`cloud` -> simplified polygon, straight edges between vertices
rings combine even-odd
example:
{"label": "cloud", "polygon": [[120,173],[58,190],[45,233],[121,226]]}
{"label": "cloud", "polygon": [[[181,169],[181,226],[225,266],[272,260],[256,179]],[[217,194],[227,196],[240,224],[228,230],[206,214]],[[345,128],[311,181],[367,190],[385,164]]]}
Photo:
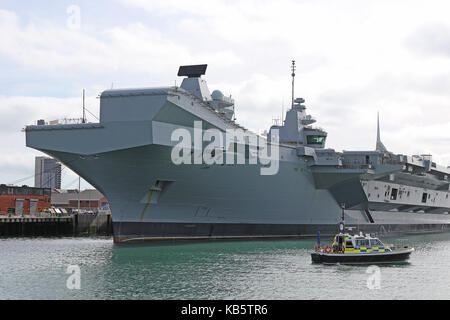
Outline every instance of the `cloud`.
{"label": "cloud", "polygon": [[50,23],[35,24],[31,22],[21,27],[18,16],[11,12],[0,10],[0,36],[3,41],[0,52],[4,56],[27,68],[60,74],[67,71],[72,72],[76,71],[91,75],[100,73],[107,74],[117,70],[129,72],[155,71],[162,67],[160,63],[154,64],[155,59],[163,56],[176,59],[176,55],[186,55],[186,49],[166,39],[160,32],[146,27],[140,23],[131,24],[125,27],[116,27],[102,31],[98,34],[91,34],[78,30],[74,30]]}
{"label": "cloud", "polygon": [[406,45],[416,52],[422,56],[435,57],[443,57],[450,58],[450,27],[448,24],[440,23],[428,23],[421,26],[413,32],[411,36],[406,39]]}
{"label": "cloud", "polygon": [[[0,96],[0,107],[1,123],[0,127],[1,147],[5,151],[0,158],[0,183],[12,183],[34,185],[34,156],[47,156],[38,151],[25,146],[25,133],[21,131],[26,125],[35,124],[37,119],[54,120],[61,120],[65,118],[80,118],[82,113],[81,104],[81,98],[76,97],[68,98],[38,97],[4,97]],[[98,98],[90,96],[86,100],[86,105],[91,112],[98,116]],[[68,169],[65,169],[63,178],[63,185],[74,179],[76,175]],[[89,122],[96,122],[96,119],[88,113],[87,117]],[[84,187],[89,185],[86,183],[82,183]]]}
{"label": "cloud", "polygon": [[[445,79],[450,79],[450,74],[443,73],[430,77],[421,77],[415,78],[410,75],[397,76],[384,74],[358,86],[349,87],[343,90],[325,91],[314,103],[318,118],[329,133],[328,143],[337,149],[373,149],[375,145],[377,112],[380,112],[382,140],[389,150],[397,153],[410,154],[432,153],[437,156],[448,153],[448,144],[436,142],[449,141],[450,137],[446,128],[450,128],[450,92],[444,83],[440,91],[433,85]],[[446,156],[441,158],[444,164],[450,164],[450,158]]]}
{"label": "cloud", "polygon": [[[81,88],[87,88],[89,110],[98,115],[98,92],[110,87],[141,87],[173,85],[178,66],[187,64],[208,63],[206,78],[211,90],[218,89],[235,99],[237,122],[257,132],[269,129],[273,118],[278,118],[290,106],[291,92],[290,63],[293,58],[297,61],[296,95],[306,98],[307,111],[318,120],[317,125],[328,131],[327,145],[337,150],[374,149],[376,130],[376,113],[380,111],[383,143],[391,150],[400,153],[431,153],[445,165],[450,164],[448,146],[450,119],[450,74],[448,13],[450,6],[446,1],[432,1],[425,6],[421,1],[380,1],[369,3],[348,0],[340,1],[199,1],[189,2],[172,0],[164,1],[119,0],[108,3],[110,16],[129,16],[129,20],[111,21],[106,26],[84,18],[81,30],[71,30],[58,20],[27,15],[22,11],[0,10],[0,66],[4,72],[0,77],[4,85],[0,89],[0,132],[3,148],[9,151],[0,160],[0,175],[5,182],[33,173],[35,151],[24,147],[24,135],[19,129],[41,118],[46,120],[79,117],[81,113]],[[81,5],[82,15],[91,9]],[[136,10],[140,13],[139,19],[133,20]]]}

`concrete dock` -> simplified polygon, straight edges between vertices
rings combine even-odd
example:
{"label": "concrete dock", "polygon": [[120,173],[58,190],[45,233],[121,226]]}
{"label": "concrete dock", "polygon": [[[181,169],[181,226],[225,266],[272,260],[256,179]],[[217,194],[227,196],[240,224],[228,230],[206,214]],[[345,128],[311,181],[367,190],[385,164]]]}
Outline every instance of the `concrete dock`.
{"label": "concrete dock", "polygon": [[68,216],[52,217],[18,216],[0,216],[0,237],[40,236],[89,236],[102,235],[107,236],[112,235],[112,222],[111,215],[102,214],[100,215],[78,214]]}

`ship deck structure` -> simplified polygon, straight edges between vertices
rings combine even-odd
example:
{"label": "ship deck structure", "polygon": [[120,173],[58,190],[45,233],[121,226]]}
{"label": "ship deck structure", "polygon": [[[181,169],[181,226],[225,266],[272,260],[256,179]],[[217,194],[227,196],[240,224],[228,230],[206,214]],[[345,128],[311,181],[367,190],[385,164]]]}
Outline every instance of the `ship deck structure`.
{"label": "ship deck structure", "polygon": [[[96,123],[28,125],[25,129],[27,146],[41,151],[57,159],[82,177],[107,197],[112,213],[115,242],[167,239],[197,239],[314,236],[319,229],[324,234],[334,234],[340,218],[341,205],[345,204],[346,226],[354,226],[358,231],[378,233],[411,232],[437,232],[450,230],[450,168],[434,163],[431,155],[418,155],[410,156],[389,152],[380,139],[379,124],[375,151],[337,151],[325,147],[327,131],[313,126],[317,119],[306,113],[305,99],[294,99],[283,123],[271,127],[266,137],[257,136],[265,141],[265,146],[252,144],[252,138],[223,145],[220,150],[227,159],[243,157],[247,161],[243,164],[229,162],[209,164],[196,161],[195,156],[204,152],[205,142],[197,139],[195,135],[212,129],[222,133],[241,131],[250,136],[256,135],[234,122],[234,100],[218,90],[211,92],[202,76],[206,70],[206,65],[180,67],[179,76],[185,77],[181,86],[105,90],[100,95],[100,121]],[[172,138],[177,129],[192,134],[192,164],[176,164],[173,160],[173,150],[179,142]],[[261,174],[268,166],[267,158],[250,164],[253,153],[268,157],[270,151],[259,153],[261,148],[273,149],[277,149],[277,174]]]}

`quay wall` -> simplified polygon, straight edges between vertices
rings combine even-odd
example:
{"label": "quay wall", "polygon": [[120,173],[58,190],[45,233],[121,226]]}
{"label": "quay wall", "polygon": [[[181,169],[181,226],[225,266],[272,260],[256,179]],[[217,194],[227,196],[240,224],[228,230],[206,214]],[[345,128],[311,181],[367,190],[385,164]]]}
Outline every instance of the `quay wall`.
{"label": "quay wall", "polygon": [[0,216],[0,237],[42,236],[98,236],[96,235],[108,236],[112,236],[112,222],[111,215],[107,214],[89,215],[91,214],[75,214],[70,216],[50,217],[20,216]]}

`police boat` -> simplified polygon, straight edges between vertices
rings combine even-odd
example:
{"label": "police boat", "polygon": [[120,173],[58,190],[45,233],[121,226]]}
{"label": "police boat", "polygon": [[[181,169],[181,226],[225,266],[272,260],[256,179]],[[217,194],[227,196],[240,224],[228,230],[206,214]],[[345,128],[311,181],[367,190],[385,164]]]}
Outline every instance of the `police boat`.
{"label": "police boat", "polygon": [[370,264],[393,263],[405,262],[410,256],[414,249],[406,246],[400,248],[390,245],[386,245],[377,238],[372,237],[368,234],[351,235],[348,233],[344,233],[344,211],[342,215],[342,220],[339,225],[340,233],[336,234],[331,245],[328,245],[322,248],[320,244],[320,231],[318,234],[318,243],[314,246],[315,252],[311,253],[312,263],[335,264]]}

